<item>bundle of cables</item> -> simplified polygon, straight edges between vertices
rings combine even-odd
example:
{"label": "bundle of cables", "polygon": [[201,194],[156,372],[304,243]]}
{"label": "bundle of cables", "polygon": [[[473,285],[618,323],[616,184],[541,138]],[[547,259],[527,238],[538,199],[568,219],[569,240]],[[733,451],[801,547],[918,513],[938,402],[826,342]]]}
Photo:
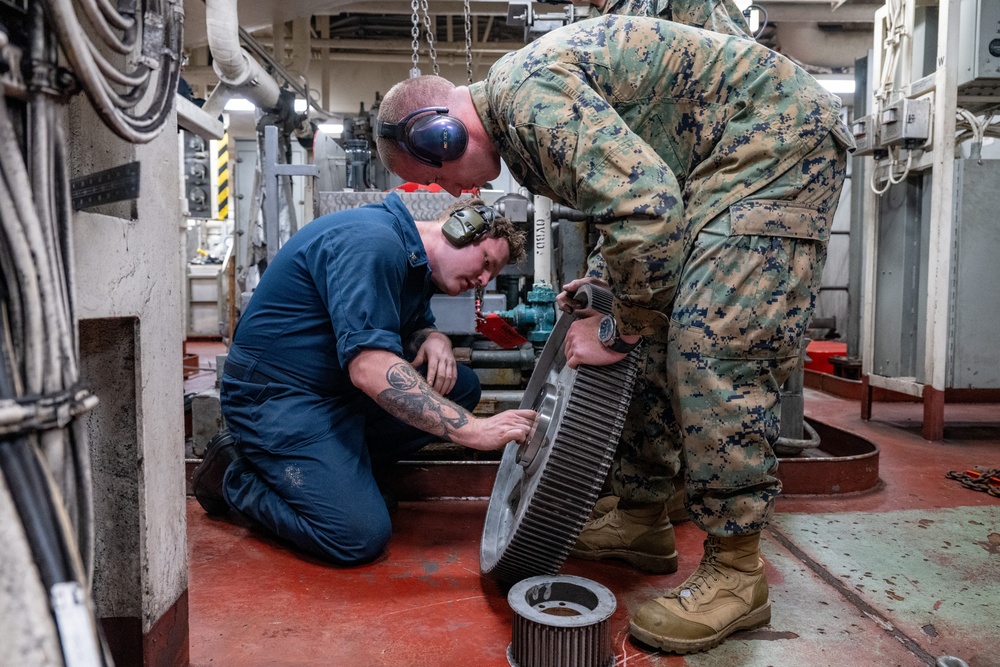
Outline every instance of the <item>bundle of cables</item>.
{"label": "bundle of cables", "polygon": [[956,138],[956,145],[971,138],[970,151],[970,158],[978,160],[982,158],[982,149],[985,137],[989,136],[995,138],[1000,136],[1000,128],[997,124],[1000,120],[998,116],[998,107],[993,107],[977,114],[960,107],[956,110],[957,118],[957,127],[959,132]]}
{"label": "bundle of cables", "polygon": [[[157,135],[172,110],[180,71],[183,40],[183,8],[180,0],[141,0],[141,11],[137,11],[137,0],[114,3],[109,0],[43,0],[47,15],[80,84],[103,121],[120,137],[132,143],[146,143]],[[91,29],[85,30],[78,17],[76,8],[80,9]],[[101,40],[96,43],[87,36],[92,33]],[[120,68],[109,57],[124,63]]]}
{"label": "bundle of cables", "polygon": [[4,502],[15,509],[48,602],[66,665],[108,665],[96,626],[89,592],[93,553],[92,488],[88,447],[83,423],[73,418],[96,405],[98,399],[78,386],[77,344],[70,302],[71,286],[68,280],[70,201],[65,140],[57,117],[59,109],[49,97],[36,96],[28,106],[27,137],[33,149],[30,176],[5,99],[0,101],[0,222],[0,271],[3,277],[0,310],[0,493]]}
{"label": "bundle of cables", "polygon": [[[21,593],[0,601],[0,620],[5,631],[18,627],[27,633],[6,632],[0,651],[0,664],[58,664],[60,656],[67,666],[99,667],[113,664],[97,625],[90,590],[93,569],[94,533],[91,469],[85,426],[77,417],[97,404],[97,398],[79,386],[78,345],[72,303],[71,203],[68,146],[64,131],[64,104],[48,91],[32,86],[25,104],[0,96],[0,319],[0,530],[0,560],[4,565],[0,581],[8,593],[13,588]],[[32,27],[32,66],[52,67],[41,59],[54,53],[42,20],[35,20]]]}

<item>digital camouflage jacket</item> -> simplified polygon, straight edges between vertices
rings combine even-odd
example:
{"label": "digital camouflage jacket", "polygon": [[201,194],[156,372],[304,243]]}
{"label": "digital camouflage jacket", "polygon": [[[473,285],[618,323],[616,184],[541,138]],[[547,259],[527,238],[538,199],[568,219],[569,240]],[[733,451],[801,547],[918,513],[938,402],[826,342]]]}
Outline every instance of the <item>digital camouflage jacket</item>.
{"label": "digital camouflage jacket", "polygon": [[[485,79],[468,88],[480,118],[516,180],[531,191],[594,216],[605,239],[602,249],[616,297],[615,314],[625,334],[650,334],[668,324],[667,313],[690,242],[702,226],[740,200],[748,198],[806,155],[839,123],[840,102],[793,62],[757,43],[652,18],[608,15],[561,27],[497,61]],[[815,230],[823,238],[828,230]]]}

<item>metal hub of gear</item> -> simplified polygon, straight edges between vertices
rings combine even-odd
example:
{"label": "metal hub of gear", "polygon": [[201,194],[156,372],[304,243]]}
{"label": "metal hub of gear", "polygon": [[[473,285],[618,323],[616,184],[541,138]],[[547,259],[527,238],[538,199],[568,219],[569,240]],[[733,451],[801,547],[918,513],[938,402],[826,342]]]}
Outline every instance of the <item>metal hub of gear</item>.
{"label": "metal hub of gear", "polygon": [[[595,503],[606,476],[621,433],[637,371],[638,348],[621,361],[608,366],[582,366],[574,370],[568,367],[563,349],[565,335],[575,316],[563,316],[554,327],[529,381],[520,407],[533,409],[539,414],[524,445],[508,444],[502,458],[488,508],[481,544],[481,571],[505,583],[514,583],[531,576],[555,574],[567,557]],[[586,285],[577,292],[577,300],[602,313],[611,313],[612,293],[593,285]]]}
{"label": "metal hub of gear", "polygon": [[508,601],[514,613],[512,628],[512,640],[507,653],[509,663],[514,667],[611,667],[616,661],[610,630],[610,619],[616,608],[615,596],[606,587],[585,578],[567,575],[530,577],[514,585],[508,593]]}

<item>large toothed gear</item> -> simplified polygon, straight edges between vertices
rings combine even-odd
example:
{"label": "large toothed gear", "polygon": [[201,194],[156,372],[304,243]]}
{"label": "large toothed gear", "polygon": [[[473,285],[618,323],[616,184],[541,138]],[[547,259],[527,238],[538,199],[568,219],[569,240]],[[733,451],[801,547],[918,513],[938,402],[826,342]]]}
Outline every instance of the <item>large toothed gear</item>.
{"label": "large toothed gear", "polygon": [[[608,366],[582,366],[573,370],[567,365],[563,347],[565,334],[575,317],[567,315],[559,319],[540,356],[520,404],[539,413],[524,445],[508,444],[502,458],[488,508],[481,544],[481,571],[508,585],[529,577],[556,573],[567,557],[597,499],[609,469],[622,430],[637,372],[638,348],[621,361]],[[587,284],[577,294],[577,300],[586,300],[593,309],[603,313],[611,312],[612,296],[608,290]]]}

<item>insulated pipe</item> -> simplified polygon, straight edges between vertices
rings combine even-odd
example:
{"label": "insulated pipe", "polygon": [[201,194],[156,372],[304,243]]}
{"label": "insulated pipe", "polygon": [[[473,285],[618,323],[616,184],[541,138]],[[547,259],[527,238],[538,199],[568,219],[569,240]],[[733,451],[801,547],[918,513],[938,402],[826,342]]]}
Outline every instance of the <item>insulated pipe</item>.
{"label": "insulated pipe", "polygon": [[202,107],[203,111],[213,118],[217,118],[222,114],[227,103],[234,95],[235,91],[225,84],[219,81],[215,86]]}
{"label": "insulated pipe", "polygon": [[552,201],[547,197],[535,195],[534,200],[534,218],[533,223],[534,239],[534,284],[543,283],[551,286],[551,237],[551,219]]}
{"label": "insulated pipe", "polygon": [[[278,83],[240,45],[237,9],[237,0],[208,0],[206,4],[206,27],[209,46],[213,59],[213,67],[221,83],[230,89],[240,93],[261,109],[272,110],[278,105],[280,90]],[[218,87],[213,93],[212,98],[206,103],[207,111],[211,111],[210,105],[220,91]]]}

